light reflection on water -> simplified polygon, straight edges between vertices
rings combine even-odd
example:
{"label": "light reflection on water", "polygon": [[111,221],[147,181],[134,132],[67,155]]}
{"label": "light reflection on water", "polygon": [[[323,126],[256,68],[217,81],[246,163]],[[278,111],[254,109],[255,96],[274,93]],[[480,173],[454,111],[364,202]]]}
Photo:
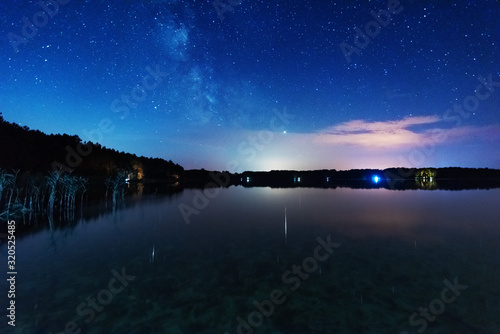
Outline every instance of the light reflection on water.
{"label": "light reflection on water", "polygon": [[[414,332],[422,327],[410,325],[408,317],[421,306],[426,307],[444,289],[443,280],[456,278],[469,287],[433,321],[428,321],[429,328],[441,333],[498,333],[500,254],[500,208],[497,204],[500,190],[436,191],[394,191],[383,189],[306,189],[233,188],[223,189],[186,225],[177,207],[181,203],[192,205],[193,192],[188,190],[177,196],[146,200],[139,205],[118,210],[115,215],[106,214],[64,230],[43,231],[21,238],[17,244],[18,288],[16,330],[20,333],[60,333],[72,319],[85,333],[233,333],[237,331],[238,315],[244,319],[255,309],[252,301],[268,299],[273,288],[284,290],[287,300],[278,306],[256,331],[263,333],[385,333]],[[313,254],[318,237],[328,237],[342,245],[294,292],[282,279],[283,273]],[[122,269],[137,277],[87,324],[88,316],[79,316],[76,311],[78,305],[108,286],[113,271]],[[287,243],[284,234],[284,211],[287,207]]]}

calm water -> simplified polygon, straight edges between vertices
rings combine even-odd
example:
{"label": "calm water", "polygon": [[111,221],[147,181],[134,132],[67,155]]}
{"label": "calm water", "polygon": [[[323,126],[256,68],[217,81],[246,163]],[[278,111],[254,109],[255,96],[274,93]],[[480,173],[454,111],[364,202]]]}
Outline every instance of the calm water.
{"label": "calm water", "polygon": [[[82,220],[73,227],[51,231],[46,230],[17,238],[16,326],[14,330],[2,319],[0,333],[105,333],[418,333],[500,333],[500,190],[436,191],[392,191],[384,189],[282,189],[233,187],[223,190],[186,224],[177,206],[182,203],[192,206],[193,190],[188,190],[172,197],[149,199],[91,220]],[[285,238],[285,206],[288,233]],[[6,245],[2,242],[2,253],[6,254]],[[6,291],[5,280],[2,280],[2,291]],[[328,237],[334,246],[327,247]]]}

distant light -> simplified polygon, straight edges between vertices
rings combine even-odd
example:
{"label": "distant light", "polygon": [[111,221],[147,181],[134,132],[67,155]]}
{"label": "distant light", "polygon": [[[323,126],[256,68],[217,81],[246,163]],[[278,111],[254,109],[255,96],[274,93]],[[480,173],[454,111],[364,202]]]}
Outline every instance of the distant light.
{"label": "distant light", "polygon": [[125,182],[128,183],[130,179],[128,177],[127,179],[126,177]]}
{"label": "distant light", "polygon": [[376,175],[372,177],[372,179],[374,183],[378,183],[380,181],[380,177]]}
{"label": "distant light", "polygon": [[286,130],[284,130],[283,133],[286,134]]}

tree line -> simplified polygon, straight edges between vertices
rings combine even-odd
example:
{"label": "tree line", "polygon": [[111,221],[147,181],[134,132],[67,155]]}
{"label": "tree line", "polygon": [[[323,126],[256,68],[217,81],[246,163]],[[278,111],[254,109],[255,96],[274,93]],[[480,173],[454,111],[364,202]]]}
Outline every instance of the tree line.
{"label": "tree line", "polygon": [[[85,142],[76,135],[71,136],[66,134],[52,134],[48,135],[38,130],[31,130],[26,126],[22,127],[14,123],[6,122],[0,112],[0,168],[7,170],[19,170],[33,172],[47,173],[60,167],[63,171],[86,177],[109,177],[120,171],[125,171],[135,178],[162,179],[168,179],[182,172],[185,168],[169,160],[155,158],[139,157],[134,154],[122,152],[101,146],[99,143]],[[78,158],[73,156],[78,148],[83,148],[87,151],[92,151],[89,155]],[[68,164],[68,155],[74,164]]]}
{"label": "tree line", "polygon": [[[77,135],[57,134],[48,135],[38,130],[31,130],[26,126],[22,127],[14,123],[7,122],[0,112],[0,218],[14,217],[27,214],[46,214],[50,216],[56,211],[67,218],[73,214],[76,206],[81,205],[91,192],[100,192],[102,197],[112,196],[114,208],[118,199],[123,198],[125,191],[125,181],[160,180],[169,183],[176,183],[185,168],[165,159],[141,157],[101,146],[99,143],[83,142]],[[75,156],[76,152],[91,152],[82,156]]]}

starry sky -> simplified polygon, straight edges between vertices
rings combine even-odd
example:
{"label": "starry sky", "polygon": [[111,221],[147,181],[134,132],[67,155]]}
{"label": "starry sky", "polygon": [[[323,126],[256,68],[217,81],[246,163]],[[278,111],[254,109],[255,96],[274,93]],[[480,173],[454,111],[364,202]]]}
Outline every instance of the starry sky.
{"label": "starry sky", "polygon": [[500,3],[494,0],[460,1],[372,0],[318,1],[306,0],[288,1],[218,0],[203,1],[153,0],[133,1],[47,0],[43,2],[24,0],[8,0],[0,2],[0,110],[6,120],[48,133],[67,133],[115,149],[140,155],[170,159],[188,169],[201,168],[232,171],[286,169],[333,169],[444,166],[500,168]]}

